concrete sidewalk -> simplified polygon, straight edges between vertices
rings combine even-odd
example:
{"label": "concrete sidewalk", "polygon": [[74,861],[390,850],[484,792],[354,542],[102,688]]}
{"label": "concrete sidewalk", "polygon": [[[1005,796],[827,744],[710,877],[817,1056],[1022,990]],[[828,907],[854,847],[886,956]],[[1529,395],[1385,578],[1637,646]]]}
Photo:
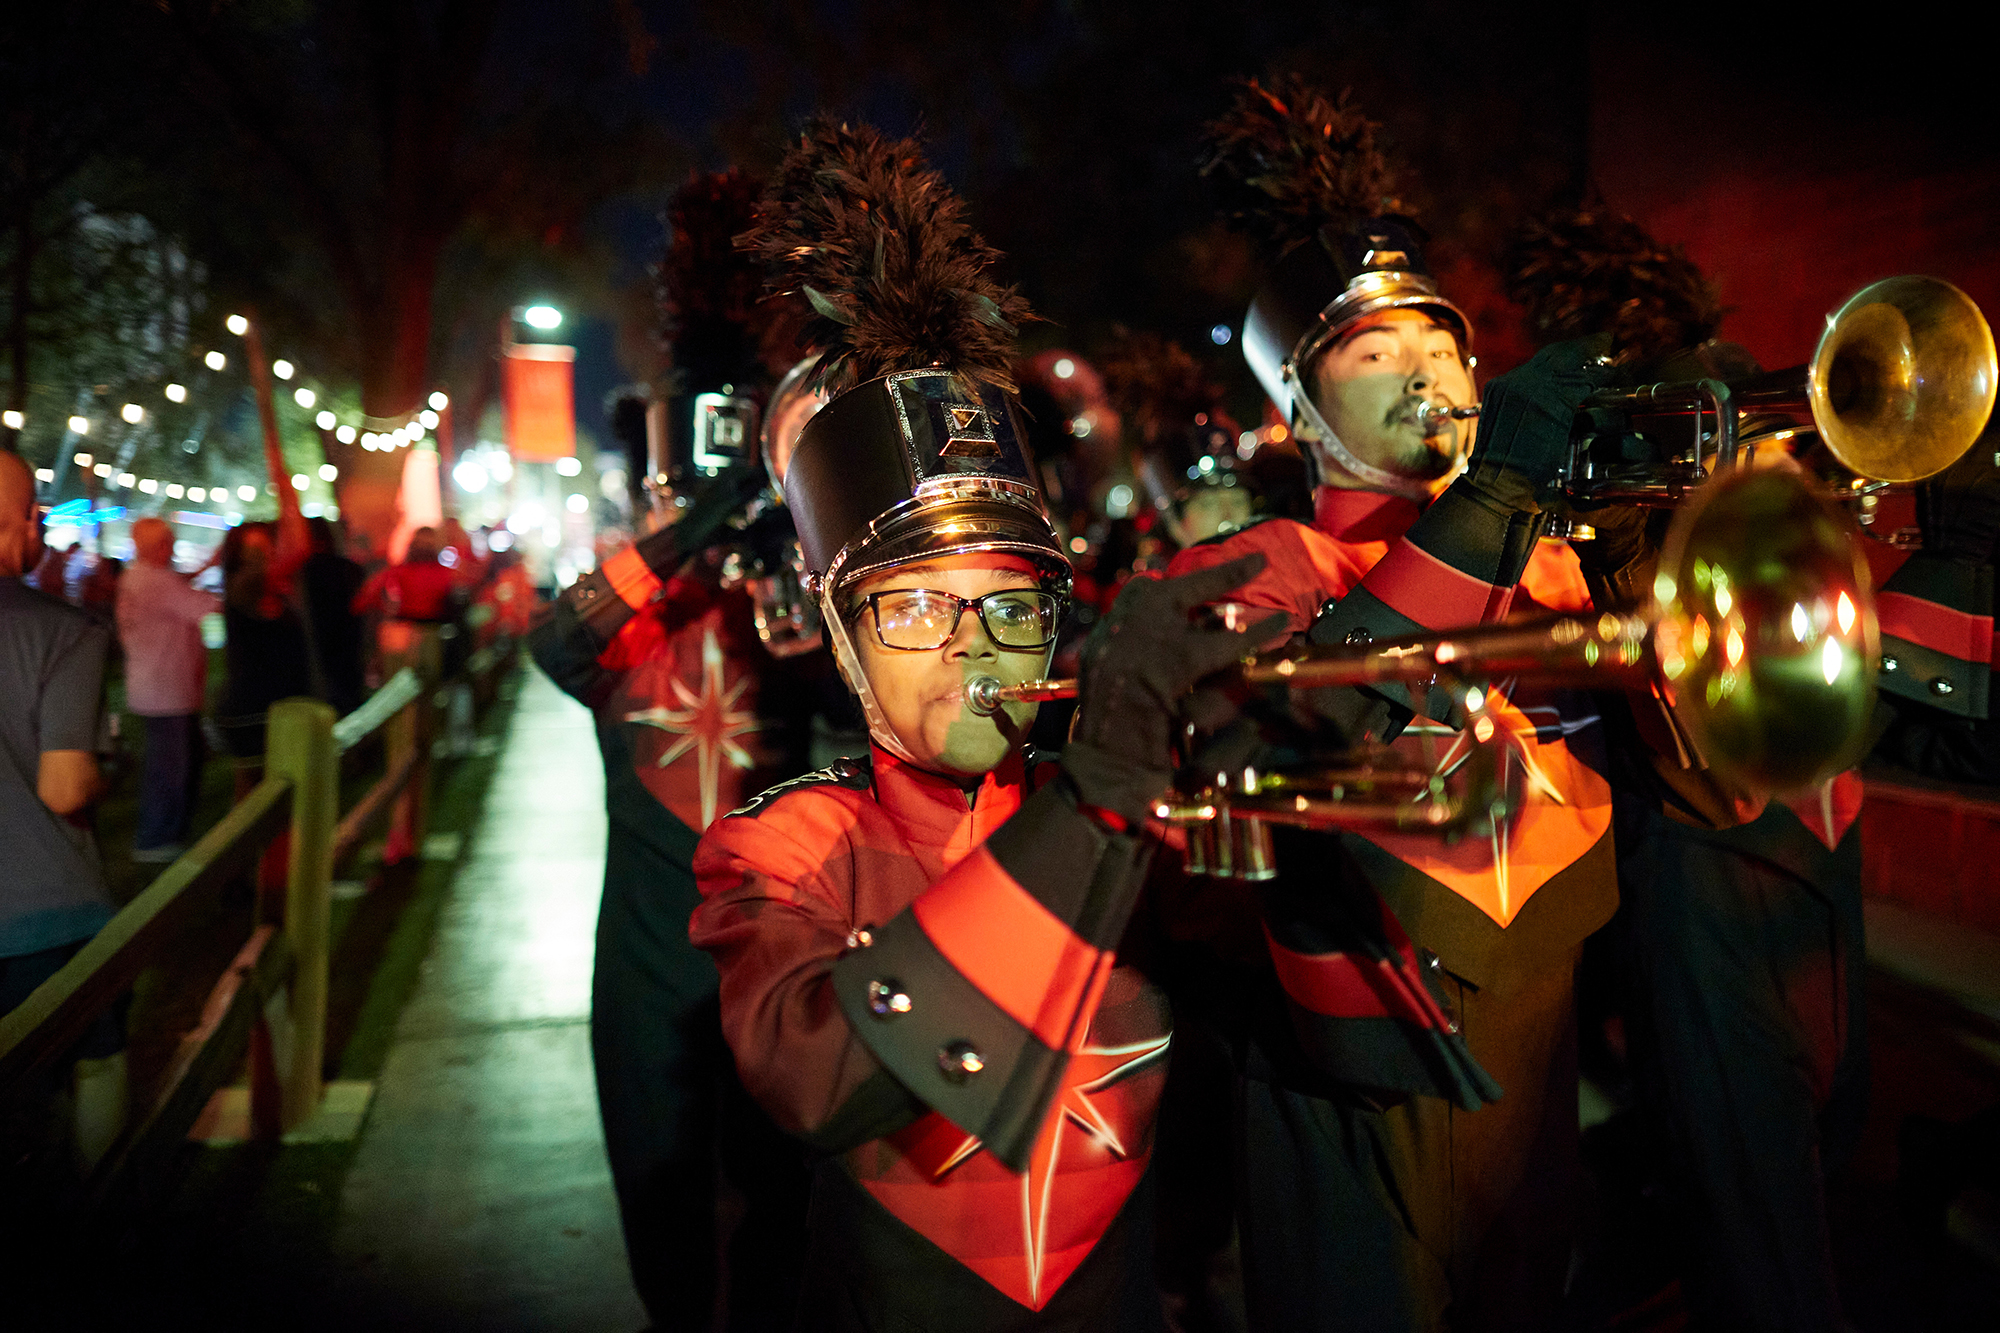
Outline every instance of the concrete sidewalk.
{"label": "concrete sidewalk", "polygon": [[360,1145],[346,1175],[333,1247],[336,1301],[363,1304],[382,1326],[490,1330],[641,1330],[647,1319],[631,1288],[603,1148],[588,1042],[591,961],[605,843],[602,776],[590,716],[529,665],[483,809],[468,838],[415,993],[401,1015]]}

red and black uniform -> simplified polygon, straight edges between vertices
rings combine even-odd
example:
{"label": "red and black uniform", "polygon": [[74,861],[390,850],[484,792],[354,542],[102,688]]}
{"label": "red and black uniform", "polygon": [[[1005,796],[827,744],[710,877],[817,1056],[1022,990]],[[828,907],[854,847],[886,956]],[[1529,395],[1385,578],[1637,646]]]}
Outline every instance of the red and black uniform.
{"label": "red and black uniform", "polygon": [[1144,842],[1079,810],[1074,789],[1054,764],[1014,755],[971,790],[874,749],[871,762],[849,761],[773,790],[712,826],[695,861],[703,897],[691,935],[721,966],[724,1028],[746,1086],[782,1125],[826,1155],[817,1172],[801,1328],[850,1330],[1155,1329],[1161,1316],[1151,1277],[1145,1182],[1171,1033],[1168,1006],[1126,921],[1149,858]]}
{"label": "red and black uniform", "polygon": [[692,864],[701,828],[771,782],[803,771],[815,679],[800,658],[777,663],[759,645],[746,593],[721,589],[705,554],[681,563],[670,549],[658,562],[681,572],[661,578],[633,546],[567,590],[531,641],[536,660],[558,685],[592,709],[604,765],[608,826],[604,889],[596,935],[591,1034],[601,1113],[635,1283],[658,1328],[709,1329],[716,1288],[716,1157],[749,1206],[729,1248],[730,1328],[784,1329],[793,1315],[808,1183],[799,1153],[743,1094],[720,1032],[715,966],[688,938],[687,921],[698,900]]}
{"label": "red and black uniform", "polygon": [[[1830,1249],[1824,1181],[1857,1142],[1866,1110],[1867,1068],[1859,775],[1849,770],[1811,792],[1732,807],[1690,798],[1688,790],[1633,762],[1617,781],[1621,913],[1604,940],[1621,995],[1629,1062],[1651,1136],[1651,1166],[1670,1215],[1675,1264],[1690,1311],[1705,1327],[1804,1330],[1835,1327],[1841,1314]],[[1992,638],[1990,575],[1985,567],[1863,541],[1878,587],[1884,711],[1903,715],[1896,728],[1912,732],[1920,714],[1929,717],[1926,735],[1944,734],[1952,720],[1986,717]]]}
{"label": "red and black uniform", "polygon": [[[1239,1183],[1246,1291],[1254,1326],[1271,1329],[1426,1328],[1541,1320],[1560,1298],[1570,1248],[1569,1207],[1577,1174],[1573,973],[1584,939],[1612,916],[1617,900],[1603,726],[1589,697],[1495,684],[1497,720],[1514,731],[1510,779],[1529,796],[1512,828],[1452,844],[1409,834],[1297,834],[1278,840],[1280,879],[1263,896],[1269,963],[1233,988],[1246,999],[1222,1020],[1236,1031],[1243,1072]],[[1277,519],[1178,556],[1176,575],[1256,550],[1269,564],[1229,600],[1286,613],[1292,629],[1326,644],[1385,639],[1497,619],[1532,602],[1560,611],[1587,604],[1574,556],[1558,543],[1534,542],[1532,518],[1474,505],[1456,489],[1426,508],[1387,494],[1321,488],[1313,527]],[[1449,723],[1455,705],[1438,691],[1422,701],[1386,690],[1341,692],[1327,703],[1351,739],[1394,740],[1419,711]],[[1440,769],[1460,754],[1463,739],[1402,736],[1397,746],[1435,745]]]}

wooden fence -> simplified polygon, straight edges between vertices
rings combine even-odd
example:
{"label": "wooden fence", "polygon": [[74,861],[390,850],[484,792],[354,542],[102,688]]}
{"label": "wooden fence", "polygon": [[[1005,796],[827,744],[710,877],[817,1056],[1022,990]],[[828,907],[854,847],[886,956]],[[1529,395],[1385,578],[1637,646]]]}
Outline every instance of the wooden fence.
{"label": "wooden fence", "polygon": [[[127,1133],[89,1182],[94,1212],[147,1189],[164,1175],[211,1095],[231,1080],[249,1052],[252,1133],[272,1139],[309,1121],[321,1102],[325,1050],[333,870],[383,819],[391,819],[385,860],[421,855],[430,794],[430,760],[448,688],[466,679],[441,682],[439,633],[427,627],[401,646],[394,674],[363,706],[338,723],[330,706],[313,699],[286,699],[269,710],[265,777],[222,820],[128,904],[52,978],[0,1020],[0,1099],[10,1098],[35,1074],[61,1058],[188,924],[213,908],[227,884],[264,866],[252,932],[207,998],[199,1023],[181,1041],[149,1106],[136,1111]],[[339,811],[340,756],[379,731],[384,736],[387,771],[343,817]],[[512,648],[503,642],[472,653],[465,674],[477,692],[489,693]]]}

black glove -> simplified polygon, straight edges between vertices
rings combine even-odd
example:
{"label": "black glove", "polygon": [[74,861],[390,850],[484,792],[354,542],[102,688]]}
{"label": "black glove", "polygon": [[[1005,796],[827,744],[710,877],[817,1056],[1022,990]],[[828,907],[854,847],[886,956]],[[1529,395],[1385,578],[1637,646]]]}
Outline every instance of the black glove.
{"label": "black glove", "polygon": [[[1147,817],[1152,802],[1172,779],[1174,740],[1187,695],[1197,682],[1227,666],[1283,628],[1284,616],[1278,612],[1243,631],[1195,628],[1189,613],[1218,600],[1263,569],[1264,556],[1253,554],[1212,568],[1166,581],[1135,577],[1120,593],[1110,611],[1092,631],[1082,650],[1078,722],[1061,762],[1083,802],[1137,822]],[[1212,726],[1220,719],[1210,716],[1200,720]]]}
{"label": "black glove", "polygon": [[1590,395],[1610,380],[1610,369],[1601,363],[1609,342],[1605,336],[1549,345],[1524,365],[1492,381],[1482,394],[1479,427],[1465,475],[1454,485],[1468,487],[1509,508],[1530,513],[1539,511],[1538,494],[1555,481],[1568,457],[1571,434],[1577,411]]}
{"label": "black glove", "polygon": [[1917,517],[1925,554],[1976,564],[1993,563],[2000,538],[2000,448],[2000,433],[1989,432],[1952,466],[1918,484]]}
{"label": "black glove", "polygon": [[740,515],[766,486],[766,475],[759,468],[719,476],[696,496],[685,513],[673,524],[643,538],[635,545],[648,566],[663,579],[670,576],[687,558],[708,548],[725,535],[729,522]]}
{"label": "black glove", "polygon": [[1576,511],[1579,519],[1593,527],[1595,536],[1572,543],[1595,605],[1602,610],[1627,610],[1637,607],[1651,596],[1652,577],[1673,511],[1621,504]]}

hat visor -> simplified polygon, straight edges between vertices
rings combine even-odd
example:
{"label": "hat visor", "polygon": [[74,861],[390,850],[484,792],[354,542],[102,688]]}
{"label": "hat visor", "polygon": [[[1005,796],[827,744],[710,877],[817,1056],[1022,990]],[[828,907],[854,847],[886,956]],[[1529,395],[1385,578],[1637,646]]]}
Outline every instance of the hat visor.
{"label": "hat visor", "polygon": [[987,552],[1025,557],[1048,577],[1067,585],[1073,570],[1052,527],[1043,516],[1020,503],[988,498],[956,497],[912,504],[871,526],[871,530],[848,551],[835,578],[841,589],[875,573],[929,558]]}

